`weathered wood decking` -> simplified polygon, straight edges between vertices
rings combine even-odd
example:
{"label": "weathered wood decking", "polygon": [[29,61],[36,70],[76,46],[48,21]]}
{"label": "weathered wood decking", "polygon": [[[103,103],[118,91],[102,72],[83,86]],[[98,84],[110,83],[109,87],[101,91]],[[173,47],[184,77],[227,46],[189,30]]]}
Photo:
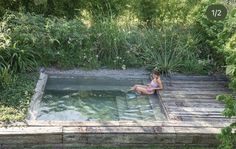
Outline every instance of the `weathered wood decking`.
{"label": "weathered wood decking", "polygon": [[170,120],[185,121],[200,121],[204,122],[217,121],[225,122],[232,121],[232,119],[228,119],[223,116],[222,112],[224,109],[224,103],[216,100],[216,96],[220,94],[228,93],[232,93],[232,91],[228,89],[228,80],[224,77],[220,77],[198,76],[185,76],[182,75],[178,76],[174,76],[170,79],[164,77],[164,90],[160,92],[160,96],[161,96],[164,108],[166,111],[167,115]]}

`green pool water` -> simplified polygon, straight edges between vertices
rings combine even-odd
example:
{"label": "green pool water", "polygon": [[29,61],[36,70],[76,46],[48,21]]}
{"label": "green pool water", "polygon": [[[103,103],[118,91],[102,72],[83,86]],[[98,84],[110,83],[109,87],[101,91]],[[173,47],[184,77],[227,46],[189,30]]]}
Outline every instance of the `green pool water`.
{"label": "green pool water", "polygon": [[43,97],[37,110],[36,119],[39,120],[48,120],[71,121],[108,121],[131,120],[161,120],[165,119],[165,117],[161,110],[157,97],[153,95],[149,96],[138,95],[133,92],[128,92],[128,89],[135,84],[143,84],[143,80],[139,79],[125,79],[119,78],[85,77],[57,78],[59,77],[50,76],[47,82]]}
{"label": "green pool water", "polygon": [[148,96],[137,95],[133,92],[127,93],[120,91],[67,91],[47,91],[44,96],[41,102],[37,119],[40,120],[66,120],[87,121],[106,120],[104,121],[114,120],[112,121],[125,120],[159,120],[165,118],[161,112],[160,107],[153,108],[149,100]]}

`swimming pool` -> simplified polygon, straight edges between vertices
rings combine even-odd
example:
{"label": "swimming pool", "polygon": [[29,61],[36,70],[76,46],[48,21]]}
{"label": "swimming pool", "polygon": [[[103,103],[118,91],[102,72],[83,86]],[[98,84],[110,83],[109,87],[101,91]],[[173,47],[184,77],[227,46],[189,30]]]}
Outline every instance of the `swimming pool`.
{"label": "swimming pool", "polygon": [[65,76],[49,75],[45,83],[45,87],[42,95],[35,104],[32,109],[35,116],[29,118],[31,119],[38,120],[61,121],[99,121],[142,120],[154,121],[161,120],[165,120],[165,116],[162,111],[158,98],[158,96],[154,95],[149,96],[136,94],[135,92],[129,91],[129,88],[135,84],[144,84],[147,80],[140,78],[117,78],[86,76]]}

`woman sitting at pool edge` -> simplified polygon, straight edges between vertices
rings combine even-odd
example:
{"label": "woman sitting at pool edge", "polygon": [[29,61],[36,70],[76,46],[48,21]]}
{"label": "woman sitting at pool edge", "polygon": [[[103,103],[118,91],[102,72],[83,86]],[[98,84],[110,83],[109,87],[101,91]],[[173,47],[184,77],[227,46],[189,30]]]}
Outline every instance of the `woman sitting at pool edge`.
{"label": "woman sitting at pool edge", "polygon": [[144,85],[135,85],[130,89],[140,94],[145,94],[150,95],[155,93],[155,90],[162,90],[163,88],[162,82],[160,78],[160,72],[156,70],[153,70],[152,75],[152,82],[151,80],[150,84]]}

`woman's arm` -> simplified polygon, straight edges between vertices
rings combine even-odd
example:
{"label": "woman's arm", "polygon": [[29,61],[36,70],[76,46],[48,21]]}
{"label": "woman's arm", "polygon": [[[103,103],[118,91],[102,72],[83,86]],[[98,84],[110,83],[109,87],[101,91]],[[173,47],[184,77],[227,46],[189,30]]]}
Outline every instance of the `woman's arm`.
{"label": "woman's arm", "polygon": [[157,90],[163,90],[163,85],[161,80],[159,79],[157,79],[156,82],[157,82],[159,86],[160,87],[155,89]]}

